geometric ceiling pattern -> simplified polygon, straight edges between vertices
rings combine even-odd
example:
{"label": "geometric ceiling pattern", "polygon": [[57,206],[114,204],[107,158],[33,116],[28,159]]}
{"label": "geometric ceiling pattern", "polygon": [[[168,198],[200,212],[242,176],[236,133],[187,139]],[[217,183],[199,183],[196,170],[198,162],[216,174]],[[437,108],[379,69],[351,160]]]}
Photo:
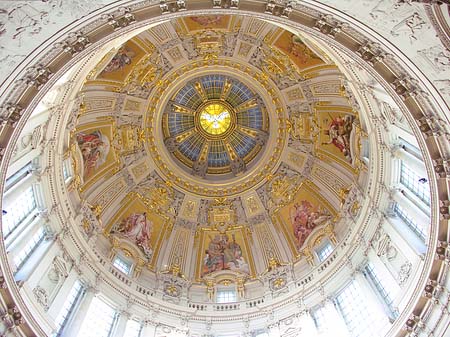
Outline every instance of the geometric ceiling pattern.
{"label": "geometric ceiling pattern", "polygon": [[246,85],[237,79],[225,75],[212,74],[193,79],[176,92],[168,103],[163,120],[163,127],[166,145],[177,159],[198,175],[227,173],[231,171],[236,175],[245,170],[248,163],[258,154],[265,142],[268,135],[268,119],[262,104],[262,99]]}

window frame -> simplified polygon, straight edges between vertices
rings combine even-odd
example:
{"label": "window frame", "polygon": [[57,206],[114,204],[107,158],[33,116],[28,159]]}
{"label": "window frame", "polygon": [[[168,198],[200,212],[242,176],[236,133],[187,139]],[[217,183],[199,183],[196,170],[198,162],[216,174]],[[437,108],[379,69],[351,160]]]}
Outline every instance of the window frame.
{"label": "window frame", "polygon": [[[373,331],[377,331],[378,325],[379,325],[377,321],[373,319],[376,313],[375,309],[378,309],[368,305],[363,293],[364,291],[357,280],[351,280],[338,292],[334,299],[334,302],[337,309],[344,321],[348,331],[352,337],[378,337],[378,335],[370,334],[367,334]],[[344,303],[348,298],[352,299],[348,302]],[[353,315],[353,318],[348,316]],[[358,299],[356,301],[356,295]]]}
{"label": "window frame", "polygon": [[[124,274],[129,276],[132,275],[134,264],[134,262],[126,258],[121,254],[116,254],[112,262],[112,266],[117,270]],[[128,266],[128,269],[123,268]]]}
{"label": "window frame", "polygon": [[365,265],[363,270],[363,274],[375,292],[379,300],[388,313],[388,317],[392,320],[396,319],[399,315],[398,310],[394,305],[394,296],[391,289],[388,288],[386,283],[383,283],[382,279],[373,264],[370,262]]}
{"label": "window frame", "polygon": [[419,226],[415,220],[410,216],[407,213],[403,208],[398,202],[395,202],[392,209],[396,217],[402,221],[402,223],[406,225],[421,241],[425,243],[428,237],[429,233],[426,229],[426,228]]}
{"label": "window frame", "polygon": [[[416,174],[413,169],[410,168],[404,160],[400,160],[399,177],[399,183],[404,187],[425,206],[429,208],[431,204],[431,192],[428,180],[424,183],[420,183],[419,180],[423,178],[428,179],[428,177],[422,177]],[[428,189],[423,187],[428,185]]]}
{"label": "window frame", "polygon": [[[225,304],[234,303],[238,302],[238,295],[236,290],[235,287],[219,287],[218,289],[217,287],[215,299],[217,304]],[[232,295],[233,296],[229,296],[227,295]],[[234,300],[229,300],[229,299],[233,299]]]}
{"label": "window frame", "polygon": [[[328,259],[332,254],[335,248],[332,244],[329,239],[325,239],[321,244],[314,249],[317,259],[319,263],[322,263]],[[321,254],[324,252],[328,254],[325,255]]]}
{"label": "window frame", "polygon": [[[54,322],[57,328],[52,337],[59,337],[63,334],[65,329],[73,318],[83,299],[86,293],[86,287],[81,281],[77,279],[72,286],[65,300],[59,313]],[[65,314],[61,315],[62,311],[66,311]],[[71,295],[75,292],[75,296]]]}
{"label": "window frame", "polygon": [[[96,337],[111,337],[113,334],[116,327],[119,316],[117,309],[110,304],[107,300],[99,296],[95,296],[90,303],[89,307],[86,311],[86,315],[75,337],[87,337],[85,329],[87,330],[94,324],[95,327],[99,328],[99,322],[104,322],[103,317],[100,317],[99,314],[105,314],[105,309],[110,309],[111,311],[106,314],[110,320],[105,326],[103,331],[94,331],[90,331],[91,334],[93,333],[95,334],[89,336]],[[96,310],[97,315],[92,315],[90,312]],[[93,308],[94,305],[97,308]],[[104,334],[98,334],[101,332]]]}

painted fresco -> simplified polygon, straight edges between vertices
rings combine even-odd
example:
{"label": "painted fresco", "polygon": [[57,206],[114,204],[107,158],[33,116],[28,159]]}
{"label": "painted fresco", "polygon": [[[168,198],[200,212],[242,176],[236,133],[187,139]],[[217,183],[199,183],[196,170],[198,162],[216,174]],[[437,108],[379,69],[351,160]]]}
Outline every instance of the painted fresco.
{"label": "painted fresco", "polygon": [[214,272],[225,270],[229,270],[246,274],[250,274],[250,267],[246,258],[247,255],[244,243],[242,237],[242,232],[239,230],[235,230],[222,233],[218,231],[205,231],[203,238],[203,253],[201,261],[200,276],[205,276]]}
{"label": "painted fresco", "polygon": [[149,260],[153,257],[153,252],[157,249],[163,234],[163,225],[165,221],[163,218],[148,209],[138,197],[133,197],[130,203],[120,211],[116,215],[109,226],[109,233],[118,237],[129,241],[136,245]]}
{"label": "painted fresco", "polygon": [[133,68],[137,63],[145,54],[144,50],[137,45],[137,44],[130,40],[120,48],[98,76],[97,79],[104,79],[118,81],[123,81],[129,75]]}
{"label": "painted fresco", "polygon": [[356,117],[350,114],[331,112],[322,112],[318,114],[319,120],[319,124],[321,131],[319,138],[319,146],[323,152],[325,151],[341,159],[350,164],[352,163],[354,158],[353,147],[351,143],[352,136],[354,133],[353,123]]}
{"label": "painted fresco", "polygon": [[325,206],[323,200],[310,189],[305,186],[302,186],[293,201],[281,209],[279,213],[281,220],[285,227],[285,231],[292,240],[297,251],[299,251],[304,245],[306,240],[315,229],[327,223],[332,217],[330,210]]}
{"label": "painted fresco", "polygon": [[283,32],[278,38],[275,42],[274,45],[288,55],[293,62],[301,69],[307,68],[321,64],[325,64],[324,63],[321,58],[314,53],[301,39],[301,38],[287,31],[283,31]]}
{"label": "painted fresco", "polygon": [[210,29],[227,29],[229,25],[230,16],[217,15],[206,15],[204,16],[194,16],[188,17],[183,19],[188,30],[191,31]]}
{"label": "painted fresco", "polygon": [[117,233],[128,239],[137,245],[143,252],[147,257],[151,257],[152,253],[152,247],[150,239],[153,229],[153,223],[148,217],[146,211],[141,213],[134,213],[124,218],[118,223],[116,225],[110,233],[116,234]]}
{"label": "painted fresco", "polygon": [[[110,148],[110,132],[106,131],[109,128],[100,128],[90,131],[80,132],[76,134],[76,140],[81,152],[83,160],[83,176],[85,180],[91,177],[103,167],[111,159]],[[109,137],[106,135],[109,134]]]}

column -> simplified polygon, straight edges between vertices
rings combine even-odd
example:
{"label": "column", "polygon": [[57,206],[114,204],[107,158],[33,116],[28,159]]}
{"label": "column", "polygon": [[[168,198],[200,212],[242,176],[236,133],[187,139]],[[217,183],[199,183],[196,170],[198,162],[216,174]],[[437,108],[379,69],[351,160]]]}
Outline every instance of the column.
{"label": "column", "polygon": [[121,311],[118,318],[115,330],[112,335],[114,337],[122,337],[124,334],[126,330],[126,326],[130,315],[129,314],[129,313],[125,311]]}
{"label": "column", "polygon": [[86,317],[88,311],[93,299],[95,298],[96,293],[93,288],[88,288],[73,318],[70,324],[64,331],[64,336],[76,337],[78,332],[79,332],[83,322]]}

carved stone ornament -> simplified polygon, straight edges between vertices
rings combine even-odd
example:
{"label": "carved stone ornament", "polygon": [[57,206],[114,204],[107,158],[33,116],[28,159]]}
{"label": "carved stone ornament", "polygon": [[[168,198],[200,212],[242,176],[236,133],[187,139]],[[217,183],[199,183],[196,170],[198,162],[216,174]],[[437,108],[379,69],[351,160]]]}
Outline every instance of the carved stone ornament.
{"label": "carved stone ornament", "polygon": [[171,297],[177,297],[177,298],[181,296],[181,290],[182,290],[180,286],[174,282],[165,281],[163,289],[165,294]]}
{"label": "carved stone ornament", "polygon": [[48,310],[48,295],[46,291],[46,290],[39,286],[37,286],[33,289],[33,293],[35,297],[37,302],[45,309],[43,310]]}
{"label": "carved stone ornament", "polygon": [[158,273],[158,280],[162,281],[163,300],[174,303],[178,303],[183,293],[190,285],[190,281],[187,280],[181,270],[180,266],[174,263],[168,270]]}
{"label": "carved stone ornament", "polygon": [[160,9],[162,14],[174,13],[175,12],[182,11],[186,10],[186,4],[184,0],[171,1],[161,0],[160,3]]}
{"label": "carved stone ornament", "polygon": [[126,27],[135,22],[136,20],[134,14],[132,14],[130,9],[128,8],[121,8],[119,11],[119,15],[114,16],[110,14],[109,15],[105,15],[104,18],[107,19],[109,26],[110,24],[113,28],[115,30]]}
{"label": "carved stone ornament", "polygon": [[400,286],[402,286],[405,284],[409,277],[412,269],[412,265],[411,262],[407,261],[400,267],[400,270],[398,276],[398,281]]}
{"label": "carved stone ornament", "polygon": [[379,237],[374,246],[375,250],[376,250],[377,256],[381,257],[384,256],[390,261],[396,258],[396,257],[398,253],[397,249],[392,245],[391,239],[389,235],[383,232],[383,233],[379,232],[376,236],[380,236]]}
{"label": "carved stone ornament", "polygon": [[279,1],[269,0],[266,5],[265,13],[283,17],[288,18],[293,9],[290,1]]}
{"label": "carved stone ornament", "polygon": [[269,286],[268,287],[272,292],[275,296],[275,294],[279,295],[280,294],[288,291],[287,285],[290,278],[290,266],[279,262],[274,258],[270,258],[268,267],[262,275],[262,281]]}

